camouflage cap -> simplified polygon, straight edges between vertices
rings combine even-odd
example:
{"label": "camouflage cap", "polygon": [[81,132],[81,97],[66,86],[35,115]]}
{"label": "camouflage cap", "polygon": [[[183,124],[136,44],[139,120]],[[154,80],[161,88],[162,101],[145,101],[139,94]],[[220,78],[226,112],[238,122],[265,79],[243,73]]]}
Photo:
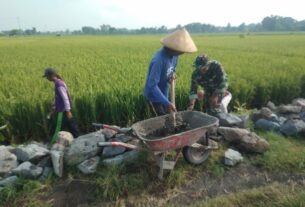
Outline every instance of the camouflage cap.
{"label": "camouflage cap", "polygon": [[209,60],[207,55],[206,54],[202,54],[202,55],[196,57],[195,62],[194,60],[193,67],[195,67],[197,69],[199,69],[207,65]]}

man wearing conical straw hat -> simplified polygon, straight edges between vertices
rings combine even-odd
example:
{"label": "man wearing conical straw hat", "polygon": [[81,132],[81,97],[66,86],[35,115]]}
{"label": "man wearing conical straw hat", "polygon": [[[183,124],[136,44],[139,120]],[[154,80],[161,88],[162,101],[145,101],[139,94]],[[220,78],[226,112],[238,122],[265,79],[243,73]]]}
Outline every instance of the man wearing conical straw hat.
{"label": "man wearing conical straw hat", "polygon": [[158,116],[166,114],[169,111],[176,111],[176,106],[168,100],[168,86],[170,82],[175,78],[176,67],[179,55],[186,53],[192,53],[197,51],[197,48],[193,41],[191,37],[185,28],[176,30],[176,31],[161,39],[161,43],[165,46],[162,48],[155,54],[150,63],[144,90],[144,95],[148,101],[152,104],[154,110]]}

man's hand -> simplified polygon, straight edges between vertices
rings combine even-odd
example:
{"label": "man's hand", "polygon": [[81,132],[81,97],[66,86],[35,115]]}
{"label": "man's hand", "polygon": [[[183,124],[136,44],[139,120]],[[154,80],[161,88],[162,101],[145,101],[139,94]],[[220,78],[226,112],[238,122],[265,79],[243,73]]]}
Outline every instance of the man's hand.
{"label": "man's hand", "polygon": [[196,99],[191,99],[189,104],[187,108],[188,111],[193,111],[195,105]]}
{"label": "man's hand", "polygon": [[219,97],[217,92],[214,92],[212,96],[211,96],[209,101],[211,106],[215,107],[219,105]]}
{"label": "man's hand", "polygon": [[66,115],[68,119],[72,119],[73,117],[71,111],[66,111]]}
{"label": "man's hand", "polygon": [[176,106],[174,104],[170,103],[168,107],[169,108],[169,112],[170,111],[176,112],[177,110],[176,111]]}
{"label": "man's hand", "polygon": [[187,111],[193,111],[194,107],[194,105],[190,105],[187,107]]}

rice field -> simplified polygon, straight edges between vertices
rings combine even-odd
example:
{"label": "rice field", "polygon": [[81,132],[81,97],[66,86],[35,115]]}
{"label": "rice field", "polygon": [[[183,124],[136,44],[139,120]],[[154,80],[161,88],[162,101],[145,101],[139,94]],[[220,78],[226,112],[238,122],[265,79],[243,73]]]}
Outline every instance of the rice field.
{"label": "rice field", "polygon": [[[49,67],[54,67],[64,79],[69,87],[73,102],[73,112],[82,131],[90,131],[92,122],[100,122],[121,125],[129,125],[136,121],[152,116],[150,108],[142,94],[148,66],[153,55],[161,46],[159,42],[160,36],[69,36],[65,37],[16,37],[12,38],[4,37],[0,38],[0,125],[7,123],[10,131],[4,134],[19,141],[25,141],[31,139],[47,139],[54,126],[55,119],[51,124],[45,119],[53,98],[53,84],[41,78],[44,68]],[[237,35],[193,35],[199,50],[197,54],[187,54],[180,57],[177,69],[178,76],[176,94],[176,102],[179,110],[184,110],[188,101],[188,94],[192,69],[192,63],[198,53],[207,53],[211,59],[216,59],[222,63],[228,75],[230,83],[230,89],[234,97],[231,107],[245,103],[247,107],[258,107],[271,100],[277,103],[284,103],[289,101],[293,98],[305,94],[305,35],[282,34],[278,35],[251,35],[241,36]]]}

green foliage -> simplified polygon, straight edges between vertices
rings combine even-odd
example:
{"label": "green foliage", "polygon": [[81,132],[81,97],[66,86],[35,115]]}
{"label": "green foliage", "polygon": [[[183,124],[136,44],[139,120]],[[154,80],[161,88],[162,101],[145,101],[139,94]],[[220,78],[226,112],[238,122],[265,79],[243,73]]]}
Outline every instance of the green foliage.
{"label": "green foliage", "polygon": [[4,205],[5,203],[5,206],[11,206],[13,207],[23,205],[25,202],[27,206],[39,207],[42,206],[46,207],[50,205],[48,205],[37,199],[38,195],[42,195],[43,191],[48,189],[49,185],[43,184],[39,181],[30,180],[18,179],[16,183],[14,185],[5,187],[1,192],[0,195],[0,206]]}
{"label": "green foliage", "polygon": [[[111,124],[126,125],[153,116],[150,107],[145,100],[142,94],[148,66],[153,55],[161,46],[159,42],[160,36],[107,36],[97,37],[79,36],[77,37],[38,37],[0,38],[0,54],[1,58],[0,67],[0,123],[8,123],[11,136],[22,142],[31,138],[42,139],[47,139],[54,126],[54,121],[50,124],[45,118],[53,98],[53,85],[41,77],[44,69],[49,66],[56,68],[65,80],[70,90],[73,102],[73,111],[81,130],[85,132],[91,130],[91,122],[102,122]],[[305,93],[304,80],[301,87],[301,77],[305,75],[304,64],[305,39],[303,35],[252,35],[245,38],[236,38],[236,34],[212,36],[195,35],[194,39],[200,52],[206,52],[210,58],[219,60],[224,66],[229,78],[231,91],[233,95],[233,102],[245,103],[247,108],[254,106],[258,107],[263,105],[270,99],[276,103],[287,103],[293,98]],[[180,56],[177,72],[178,74],[176,97],[177,106],[179,110],[186,110],[193,61],[197,54]]]}

